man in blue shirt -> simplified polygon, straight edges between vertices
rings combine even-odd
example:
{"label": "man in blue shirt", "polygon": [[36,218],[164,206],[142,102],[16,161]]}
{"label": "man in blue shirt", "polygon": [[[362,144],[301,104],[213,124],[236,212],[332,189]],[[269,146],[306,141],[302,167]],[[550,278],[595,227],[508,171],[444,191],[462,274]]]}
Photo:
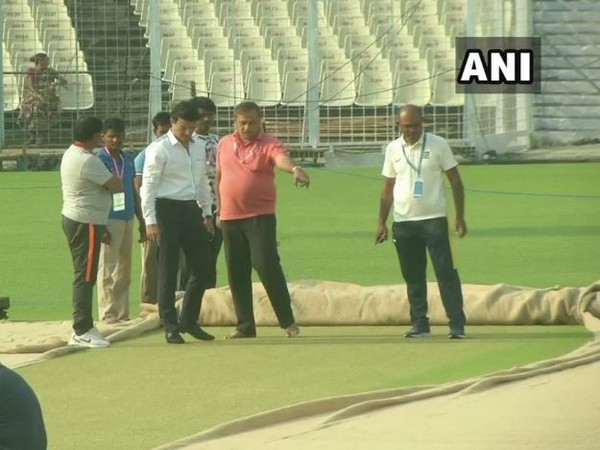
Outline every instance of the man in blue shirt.
{"label": "man in blue shirt", "polygon": [[[140,284],[141,288],[141,295],[142,313],[145,312],[143,306],[149,304],[157,304],[157,298],[158,258],[158,244],[154,241],[145,239],[141,239],[142,249],[142,261],[141,280]],[[156,114],[152,119],[154,135],[157,139],[166,134],[171,127],[170,116],[169,112],[163,111]],[[136,175],[135,180],[135,185],[137,193],[139,194],[142,182],[143,171],[145,160],[145,148],[134,159]]]}
{"label": "man in blue shirt", "polygon": [[103,322],[109,324],[121,322],[129,320],[129,293],[131,282],[134,216],[138,217],[140,237],[143,238],[145,231],[145,225],[141,211],[139,196],[134,187],[135,171],[133,155],[122,150],[125,137],[125,125],[123,120],[118,118],[113,118],[105,120],[103,132],[103,146],[98,155],[107,168],[123,182],[123,193],[112,194],[112,206],[106,228],[110,240],[101,246],[98,274],[98,297],[99,319]]}

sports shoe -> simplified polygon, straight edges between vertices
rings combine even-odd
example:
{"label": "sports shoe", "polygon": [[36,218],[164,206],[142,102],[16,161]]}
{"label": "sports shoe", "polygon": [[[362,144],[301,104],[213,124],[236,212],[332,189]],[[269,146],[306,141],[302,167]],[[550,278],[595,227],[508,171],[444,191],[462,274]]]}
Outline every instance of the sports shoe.
{"label": "sports shoe", "polygon": [[425,329],[421,329],[416,327],[412,327],[411,329],[404,333],[404,337],[407,338],[414,338],[427,337],[431,336],[431,333],[429,328]]}
{"label": "sports shoe", "polygon": [[286,337],[292,338],[297,337],[300,333],[300,331],[299,327],[295,324],[293,324],[291,325],[285,329],[285,333]]}
{"label": "sports shoe", "polygon": [[464,328],[450,328],[450,330],[448,336],[449,339],[462,339],[466,338],[466,334],[465,333]]}
{"label": "sports shoe", "polygon": [[73,330],[69,343],[70,346],[74,346],[94,348],[99,348],[106,347],[110,346],[110,342],[94,327],[81,335],[77,335]]}

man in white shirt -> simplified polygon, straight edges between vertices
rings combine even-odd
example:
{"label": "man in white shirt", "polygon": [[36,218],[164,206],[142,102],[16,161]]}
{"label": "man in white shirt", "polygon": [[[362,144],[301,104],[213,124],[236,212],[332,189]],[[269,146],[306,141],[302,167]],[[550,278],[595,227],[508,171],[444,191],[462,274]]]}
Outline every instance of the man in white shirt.
{"label": "man in white shirt", "polygon": [[[198,110],[200,117],[193,137],[199,141],[205,147],[206,163],[206,172],[211,188],[211,193],[215,198],[214,184],[216,169],[217,149],[220,138],[217,134],[211,133],[211,129],[215,122],[215,117],[217,110],[215,103],[209,98],[200,96],[189,100]],[[211,260],[209,274],[207,282],[207,289],[215,288],[217,283],[217,261],[222,245],[223,239],[221,229],[217,226],[215,221],[214,232],[210,240]],[[179,282],[180,290],[185,289],[189,276],[189,271],[185,264],[185,258],[181,257],[179,266],[180,274]],[[212,204],[213,219],[217,219],[218,213],[215,203]]]}
{"label": "man in white shirt", "polygon": [[[142,209],[146,225],[146,239],[157,241],[159,246],[158,285],[158,299],[159,311],[168,343],[185,343],[180,333],[187,333],[199,340],[211,340],[215,338],[197,326],[209,268],[209,236],[213,231],[212,210],[212,198],[205,170],[204,146],[192,137],[199,117],[197,108],[189,102],[182,102],[174,106],[171,115],[171,130],[146,148],[141,194]],[[187,265],[192,272],[186,288],[179,320],[175,306],[175,295],[180,248],[184,251]]]}
{"label": "man in white shirt", "polygon": [[400,109],[398,122],[402,135],[387,146],[382,174],[385,178],[380,204],[379,219],[376,235],[376,243],[384,242],[389,237],[386,223],[390,208],[394,205],[393,241],[397,251],[403,277],[406,283],[411,315],[412,328],[404,334],[408,338],[430,336],[427,299],[426,264],[426,251],[428,251],[434,268],[443,304],[449,319],[449,339],[464,339],[466,320],[463,309],[463,299],[460,279],[454,264],[449,241],[444,178],[449,180],[453,195],[456,215],[454,229],[457,236],[462,238],[468,231],[464,217],[464,189],[451,148],[445,139],[429,133],[423,133],[422,116],[420,109],[413,105],[406,105]]}

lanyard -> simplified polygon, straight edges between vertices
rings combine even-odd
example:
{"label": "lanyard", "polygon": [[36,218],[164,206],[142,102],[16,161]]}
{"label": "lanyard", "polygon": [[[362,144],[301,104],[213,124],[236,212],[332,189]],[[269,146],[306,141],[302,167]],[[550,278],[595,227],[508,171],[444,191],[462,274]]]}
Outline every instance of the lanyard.
{"label": "lanyard", "polygon": [[125,162],[123,157],[121,153],[119,156],[121,160],[121,170],[119,174],[119,171],[117,161],[108,150],[104,146],[103,150],[110,156],[113,161],[114,169],[116,174],[120,180],[123,180],[123,178],[125,167]]}
{"label": "lanyard", "polygon": [[420,176],[421,168],[424,154],[425,144],[426,146],[427,133],[424,133],[423,138],[423,140],[421,148],[419,160],[418,167],[415,167],[407,156],[404,145],[402,143],[401,145],[404,156],[408,164],[413,170],[417,172],[417,176]]}

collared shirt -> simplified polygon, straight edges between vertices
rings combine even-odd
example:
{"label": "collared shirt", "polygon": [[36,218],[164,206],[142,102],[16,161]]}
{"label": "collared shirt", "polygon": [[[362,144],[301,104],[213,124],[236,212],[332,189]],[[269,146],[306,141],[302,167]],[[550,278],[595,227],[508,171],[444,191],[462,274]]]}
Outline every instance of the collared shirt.
{"label": "collared shirt", "polygon": [[[206,160],[205,168],[212,194],[214,200],[215,196],[214,182],[216,173],[216,169],[218,148],[218,144],[220,140],[219,136],[215,134],[202,135],[195,133],[193,135],[199,142],[204,144]],[[216,203],[212,205],[216,210]]]}
{"label": "collared shirt", "polygon": [[[446,216],[446,194],[444,186],[445,172],[458,165],[447,141],[443,138],[427,132],[426,139],[423,134],[420,139],[411,146],[405,141],[403,136],[389,143],[386,149],[382,175],[388,178],[395,178],[394,193],[394,222],[421,220]],[[423,193],[418,197],[414,196],[415,184],[418,180],[422,183]]]}
{"label": "collared shirt", "polygon": [[141,191],[142,210],[146,224],[153,225],[157,223],[155,205],[155,199],[162,198],[185,201],[196,200],[203,211],[204,217],[212,214],[211,210],[212,198],[205,170],[205,159],[204,146],[192,137],[189,143],[189,153],[170,131],[149,145],[145,150],[145,158]]}
{"label": "collared shirt", "polygon": [[278,139],[266,134],[262,134],[256,139],[250,142],[245,142],[235,133],[222,138],[219,143],[217,156],[221,179],[219,184],[220,204],[220,220],[231,220],[248,218],[268,214],[275,214],[276,204],[275,169],[275,158],[279,155],[288,153],[284,145]]}
{"label": "collared shirt", "polygon": [[125,209],[121,211],[115,211],[111,208],[109,219],[122,220],[133,220],[135,213],[135,207],[134,186],[133,181],[135,177],[134,160],[132,154],[126,151],[121,151],[121,158],[113,158],[104,147],[99,151],[98,156],[110,171],[121,178],[123,184],[125,199]]}
{"label": "collared shirt", "polygon": [[113,177],[111,173],[96,155],[76,145],[71,145],[63,155],[60,168],[63,199],[62,215],[77,222],[101,225],[106,225],[111,207],[111,196],[109,192],[103,185]]}
{"label": "collared shirt", "polygon": [[146,149],[144,148],[143,150],[138,153],[135,157],[134,161],[136,176],[142,176],[145,162],[145,153]]}

